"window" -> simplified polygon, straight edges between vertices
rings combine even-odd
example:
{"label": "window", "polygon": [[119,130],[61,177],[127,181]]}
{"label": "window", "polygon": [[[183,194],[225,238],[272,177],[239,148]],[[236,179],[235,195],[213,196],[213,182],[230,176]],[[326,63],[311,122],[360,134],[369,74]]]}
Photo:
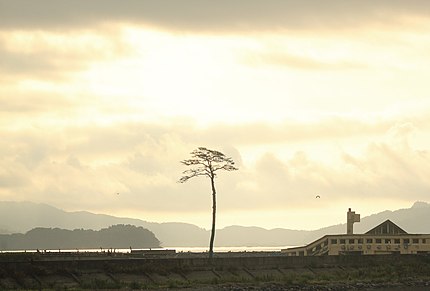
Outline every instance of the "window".
{"label": "window", "polygon": [[354,244],[355,242],[355,240],[353,239],[349,239],[349,244]]}
{"label": "window", "polygon": [[391,239],[385,239],[385,244],[391,244]]}
{"label": "window", "polygon": [[337,239],[331,239],[331,244],[337,244]]}
{"label": "window", "polygon": [[396,244],[400,244],[400,239],[394,239],[394,243]]}
{"label": "window", "polygon": [[378,237],[375,241],[377,242],[375,243],[381,243],[382,240],[379,238]]}
{"label": "window", "polygon": [[340,239],[340,244],[345,244],[345,239]]}
{"label": "window", "polygon": [[426,243],[426,239],[422,239],[422,243],[425,244]]}
{"label": "window", "polygon": [[403,239],[403,243],[405,244],[409,244],[410,242],[410,240],[408,239]]}
{"label": "window", "polygon": [[358,239],[358,244],[363,244],[363,239],[359,238],[361,239]]}
{"label": "window", "polygon": [[373,239],[366,239],[366,243],[370,244],[373,243]]}
{"label": "window", "polygon": [[419,239],[415,238],[414,240],[413,238],[413,243],[416,244],[420,243],[419,242]]}

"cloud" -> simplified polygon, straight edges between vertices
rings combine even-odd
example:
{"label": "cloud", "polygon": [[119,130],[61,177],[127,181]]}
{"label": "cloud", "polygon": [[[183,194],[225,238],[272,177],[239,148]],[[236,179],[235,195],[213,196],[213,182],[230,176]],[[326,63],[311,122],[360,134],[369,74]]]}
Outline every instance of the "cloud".
{"label": "cloud", "polygon": [[9,119],[12,116],[27,117],[30,115],[35,115],[48,112],[69,110],[77,105],[72,101],[50,92],[30,93],[5,90],[0,90],[3,97],[0,97],[0,110],[3,116],[8,116]]}
{"label": "cloud", "polygon": [[148,174],[153,174],[158,172],[162,169],[158,168],[156,156],[152,155],[143,155],[142,153],[138,152],[133,155],[133,156],[129,158],[127,167],[128,166],[131,170],[133,170],[139,173]]}
{"label": "cloud", "polygon": [[220,124],[209,127],[199,132],[193,132],[187,136],[188,138],[197,142],[215,142],[219,140],[227,141],[232,144],[238,144],[242,145],[251,144],[257,144],[280,143],[286,142],[290,143],[352,137],[372,135],[377,135],[383,133],[389,129],[392,123],[390,120],[382,120],[378,122],[370,120],[369,121],[338,116],[333,116],[306,122],[288,120],[275,124],[271,124],[260,122],[242,124],[236,125]]}
{"label": "cloud", "polygon": [[[430,189],[430,184],[426,178],[430,173],[429,169],[430,161],[428,153],[408,147],[399,147],[397,141],[392,139],[387,132],[387,140],[369,143],[365,152],[358,154],[341,153],[344,159],[339,163],[334,161],[330,165],[308,157],[304,151],[296,153],[291,159],[286,160],[278,158],[269,153],[260,157],[255,168],[245,177],[238,177],[252,182],[251,187],[247,187],[246,181],[240,181],[239,189],[234,192],[240,197],[236,200],[230,197],[222,199],[229,201],[224,203],[224,207],[228,207],[258,209],[281,209],[323,207],[327,207],[336,203],[365,200],[406,201],[427,199]],[[323,199],[315,201],[315,194],[320,195]],[[237,201],[248,201],[241,204]]]}
{"label": "cloud", "polygon": [[277,66],[282,67],[288,67],[300,69],[305,70],[340,70],[363,69],[368,67],[366,65],[345,60],[327,61],[314,58],[297,55],[292,54],[284,52],[272,52],[270,50],[263,52],[250,52],[241,58],[246,64],[254,66],[265,65]]}
{"label": "cloud", "polygon": [[311,2],[292,0],[272,0],[268,1],[248,0],[229,1],[193,0],[178,1],[172,0],[129,0],[120,2],[113,0],[94,0],[90,1],[78,0],[72,2],[65,0],[44,0],[34,1],[16,0],[12,1],[0,0],[0,27],[7,29],[15,28],[24,29],[48,29],[53,30],[61,28],[85,27],[112,22],[124,22],[157,26],[171,30],[212,31],[233,31],[260,30],[271,31],[279,29],[333,28],[339,29],[361,25],[369,22],[383,23],[399,21],[402,15],[426,16],[430,9],[430,4],[425,0],[397,1],[354,1],[332,0],[320,2]]}
{"label": "cloud", "polygon": [[[185,167],[179,163],[198,145],[220,150],[236,161],[239,171],[220,174],[217,182],[220,209],[231,212],[244,211],[309,209],[357,200],[386,201],[426,200],[430,187],[428,180],[430,159],[428,146],[429,112],[424,87],[427,39],[426,32],[430,1],[368,1],[330,0],[326,1],[258,0],[170,0],[76,0],[0,1],[0,198],[44,202],[68,209],[85,209],[101,212],[130,209],[134,213],[194,213],[210,211],[210,185],[206,179],[196,179],[185,184],[176,183]],[[238,121],[259,119],[282,120],[276,123]],[[185,114],[196,119],[180,119]],[[220,119],[226,123],[207,122]],[[293,72],[281,68],[300,69]],[[375,112],[364,117],[363,112]]]}
{"label": "cloud", "polygon": [[13,189],[23,187],[27,185],[28,185],[29,181],[23,174],[22,172],[20,173],[14,170],[10,169],[2,169],[0,173],[0,194],[1,192],[1,188],[6,189]]}
{"label": "cloud", "polygon": [[2,76],[0,80],[4,82],[19,79],[41,80],[60,81],[74,73],[87,69],[90,65],[100,61],[111,60],[122,57],[131,53],[131,47],[124,41],[119,33],[111,29],[106,29],[103,33],[86,30],[81,30],[64,34],[53,32],[49,33],[37,31],[16,31],[0,32],[0,72]]}
{"label": "cloud", "polygon": [[[0,151],[5,154],[0,161],[0,168],[5,169],[0,174],[0,198],[13,197],[17,200],[30,200],[48,203],[67,209],[84,209],[102,212],[111,209],[125,209],[143,213],[160,212],[180,213],[205,212],[210,206],[210,186],[207,179],[194,179],[185,184],[176,183],[185,167],[178,162],[188,157],[191,150],[200,145],[206,145],[204,139],[211,134],[212,127],[206,130],[174,124],[164,126],[147,124],[120,124],[109,127],[84,127],[66,128],[61,131],[30,129],[18,131],[1,131]],[[430,157],[426,149],[414,149],[409,139],[412,134],[417,134],[413,122],[393,124],[380,134],[363,137],[368,144],[364,151],[349,152],[347,142],[341,151],[330,153],[340,160],[326,163],[315,158],[305,149],[286,155],[267,146],[263,153],[257,155],[255,165],[242,160],[243,148],[259,145],[265,147],[263,142],[250,138],[242,139],[247,145],[241,144],[241,140],[231,140],[228,133],[223,137],[222,131],[212,132],[219,139],[217,143],[213,142],[210,147],[222,150],[238,162],[241,170],[230,173],[220,173],[217,183],[220,208],[224,211],[249,211],[274,209],[279,210],[321,207],[352,200],[379,199],[392,201],[426,199],[430,186],[427,178],[430,174]],[[281,138],[275,134],[273,138],[264,136],[266,143],[281,142],[288,146],[304,137],[289,136]],[[349,123],[350,128],[341,131],[340,137],[348,138],[359,133],[351,130],[353,123]],[[264,132],[245,127],[250,136]],[[320,128],[331,126],[336,127],[336,123],[327,123]],[[323,199],[315,201],[315,194],[320,194]],[[316,136],[312,142],[318,144],[320,137]],[[310,133],[305,139],[308,143],[312,137]],[[232,130],[239,130],[233,126]]]}

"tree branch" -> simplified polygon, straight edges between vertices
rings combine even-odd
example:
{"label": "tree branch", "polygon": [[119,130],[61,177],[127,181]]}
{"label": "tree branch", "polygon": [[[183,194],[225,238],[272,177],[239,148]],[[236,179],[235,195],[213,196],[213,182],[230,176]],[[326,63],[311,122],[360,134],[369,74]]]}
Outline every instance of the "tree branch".
{"label": "tree branch", "polygon": [[239,169],[234,166],[234,162],[231,158],[227,157],[222,153],[218,151],[208,149],[203,147],[199,147],[199,148],[191,152],[191,159],[187,159],[180,162],[186,166],[197,166],[183,172],[184,176],[180,178],[179,182],[183,183],[194,177],[199,176],[206,176],[212,178],[216,177],[216,172],[220,170],[233,171]]}

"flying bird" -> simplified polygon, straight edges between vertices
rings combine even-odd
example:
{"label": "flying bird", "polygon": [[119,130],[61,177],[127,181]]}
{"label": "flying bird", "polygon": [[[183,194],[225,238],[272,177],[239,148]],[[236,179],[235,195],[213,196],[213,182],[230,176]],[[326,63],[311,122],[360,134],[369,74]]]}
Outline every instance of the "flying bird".
{"label": "flying bird", "polygon": [[317,194],[315,198],[322,198],[318,195]]}

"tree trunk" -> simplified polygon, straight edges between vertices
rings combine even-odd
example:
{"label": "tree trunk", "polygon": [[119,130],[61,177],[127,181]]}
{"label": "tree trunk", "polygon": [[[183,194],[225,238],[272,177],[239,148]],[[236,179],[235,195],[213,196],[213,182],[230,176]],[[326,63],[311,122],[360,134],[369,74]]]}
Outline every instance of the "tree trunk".
{"label": "tree trunk", "polygon": [[211,260],[213,257],[213,248],[215,236],[215,231],[216,211],[216,190],[215,188],[214,177],[211,177],[212,195],[212,207],[213,211],[212,212],[212,225],[210,241],[209,254],[209,259]]}

